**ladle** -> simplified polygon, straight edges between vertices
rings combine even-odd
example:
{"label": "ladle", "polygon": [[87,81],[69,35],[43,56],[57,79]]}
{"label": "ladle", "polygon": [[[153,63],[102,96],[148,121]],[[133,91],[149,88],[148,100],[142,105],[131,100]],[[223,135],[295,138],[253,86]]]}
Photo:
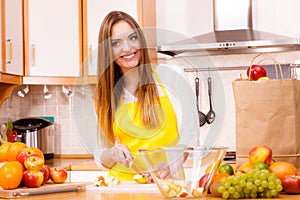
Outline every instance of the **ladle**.
{"label": "ladle", "polygon": [[202,126],[206,123],[206,115],[199,110],[199,78],[195,78],[195,90],[196,96],[197,106],[199,121],[199,125]]}
{"label": "ladle", "polygon": [[215,119],[216,114],[215,113],[212,108],[212,98],[211,100],[212,96],[211,98],[212,94],[212,88],[211,77],[208,77],[208,91],[209,101],[210,109],[206,115],[206,122],[209,124],[213,123],[213,122]]}

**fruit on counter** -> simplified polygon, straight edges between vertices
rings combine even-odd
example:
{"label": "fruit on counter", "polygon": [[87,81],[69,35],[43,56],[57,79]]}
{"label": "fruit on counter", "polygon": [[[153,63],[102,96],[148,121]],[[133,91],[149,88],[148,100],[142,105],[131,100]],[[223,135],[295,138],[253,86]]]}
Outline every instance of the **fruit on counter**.
{"label": "fruit on counter", "polygon": [[19,151],[16,157],[16,160],[20,162],[25,168],[24,162],[29,156],[35,154],[39,156],[43,159],[44,159],[44,157],[43,153],[39,148],[33,147],[26,147],[28,148],[24,148]]}
{"label": "fruit on counter", "polygon": [[0,162],[5,161],[7,161],[7,153],[9,148],[12,144],[12,142],[7,142],[3,144],[0,146]]}
{"label": "fruit on counter", "polygon": [[220,173],[229,173],[227,174],[232,175],[234,174],[234,170],[232,166],[230,164],[222,163],[219,167],[217,172]]}
{"label": "fruit on counter", "polygon": [[200,178],[199,183],[199,187],[206,188],[208,188],[212,181],[214,174],[212,173],[207,173],[209,174],[205,174]]}
{"label": "fruit on counter", "polygon": [[5,161],[0,163],[0,185],[4,190],[14,189],[18,187],[22,181],[23,173],[23,168],[22,164],[17,161]]}
{"label": "fruit on counter", "polygon": [[271,164],[269,168],[270,168],[270,171],[276,174],[278,178],[282,180],[285,175],[296,175],[298,174],[297,169],[294,165],[288,162],[282,161],[276,161]]}
{"label": "fruit on counter", "polygon": [[55,183],[64,183],[67,179],[68,175],[67,171],[63,168],[51,168],[50,177],[51,180]]}
{"label": "fruit on counter", "polygon": [[262,170],[262,169],[266,169],[269,170],[269,168],[268,164],[267,164],[264,162],[258,162],[254,164],[252,168]]}
{"label": "fruit on counter", "polygon": [[218,173],[216,174],[215,174],[212,180],[212,184],[213,183],[217,181],[219,181],[223,178],[229,177],[231,175],[227,173]]}
{"label": "fruit on counter", "polygon": [[254,146],[256,147],[252,147],[249,151],[249,155],[248,156],[250,163],[254,165],[255,163],[260,162],[264,162],[268,165],[270,165],[272,160],[272,149],[270,147],[266,146]]}
{"label": "fruit on counter", "polygon": [[221,184],[222,185],[218,187],[217,191],[221,194],[222,198],[228,199],[228,198],[232,199],[245,198],[268,198],[277,197],[282,189],[281,181],[276,176],[276,174],[272,173],[268,170],[265,169],[261,170],[256,169],[252,169],[244,173],[239,171],[234,175],[224,178],[220,179]]}
{"label": "fruit on counter", "polygon": [[135,174],[133,178],[136,182],[140,184],[144,184],[149,183],[147,181],[147,177],[145,175],[138,173],[139,174]]}
{"label": "fruit on counter", "polygon": [[37,170],[26,170],[23,175],[23,182],[26,187],[31,188],[36,188],[42,185],[44,178],[43,173],[41,171]]}
{"label": "fruit on counter", "polygon": [[250,161],[248,161],[244,163],[239,166],[238,171],[245,173],[249,170],[253,168],[253,164],[250,163]]}
{"label": "fruit on counter", "polygon": [[205,174],[212,173],[216,174],[218,169],[218,167],[220,163],[220,161],[216,161],[212,163],[205,169]]}
{"label": "fruit on counter", "polygon": [[220,181],[220,180],[213,182],[210,187],[209,190],[212,196],[221,196],[221,193],[218,192],[218,188],[222,185]]}
{"label": "fruit on counter", "polygon": [[26,169],[31,170],[41,170],[44,164],[44,158],[36,154],[33,154],[31,155],[24,160],[24,165]]}
{"label": "fruit on counter", "polygon": [[121,183],[120,179],[116,178],[118,177],[110,176],[104,177],[100,175],[101,176],[97,176],[95,181],[94,184],[96,187],[100,187],[105,186],[105,187],[110,186],[115,186],[120,184]]}
{"label": "fruit on counter", "polygon": [[291,175],[287,175],[282,178],[282,184],[284,192],[291,194],[300,194],[300,176]]}
{"label": "fruit on counter", "polygon": [[42,167],[42,169],[40,170],[43,174],[44,180],[43,178],[43,183],[41,184],[45,184],[50,178],[50,176],[51,168],[49,166],[44,164]]}
{"label": "fruit on counter", "polygon": [[212,195],[215,196],[221,196],[221,194],[217,191],[218,187],[222,185],[220,181],[222,179],[231,176],[227,173],[217,173],[217,175],[216,173],[214,177],[213,177],[211,185],[209,186],[209,190]]}
{"label": "fruit on counter", "polygon": [[12,143],[7,152],[7,160],[10,161],[16,161],[16,159],[18,152],[22,149],[27,147],[28,146],[24,143],[22,142],[15,142],[13,143]]}
{"label": "fruit on counter", "polygon": [[255,81],[259,79],[261,77],[265,77],[267,76],[267,72],[266,72],[265,68],[260,65],[251,65],[253,66],[249,66],[247,69],[247,76],[250,77],[250,80],[254,80]]}

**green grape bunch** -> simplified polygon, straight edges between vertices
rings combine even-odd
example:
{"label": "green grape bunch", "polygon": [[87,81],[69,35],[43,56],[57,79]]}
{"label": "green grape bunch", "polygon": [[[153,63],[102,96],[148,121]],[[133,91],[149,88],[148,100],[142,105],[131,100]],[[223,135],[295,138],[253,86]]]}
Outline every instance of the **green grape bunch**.
{"label": "green grape bunch", "polygon": [[260,170],[258,169],[250,169],[246,173],[238,172],[234,175],[227,177],[225,177],[220,180],[221,184],[217,190],[221,194],[223,199],[232,199],[253,198],[274,198],[279,197],[279,193],[281,192],[283,188],[280,181],[275,173],[271,173],[269,170],[265,169]]}

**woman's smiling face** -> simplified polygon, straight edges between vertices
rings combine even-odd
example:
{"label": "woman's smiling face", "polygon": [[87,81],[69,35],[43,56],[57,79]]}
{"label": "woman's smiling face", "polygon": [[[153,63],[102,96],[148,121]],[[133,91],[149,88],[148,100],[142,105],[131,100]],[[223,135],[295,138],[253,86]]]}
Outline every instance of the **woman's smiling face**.
{"label": "woman's smiling face", "polygon": [[131,69],[138,66],[139,63],[141,50],[140,49],[140,44],[137,32],[126,22],[125,21],[121,21],[117,23],[112,27],[112,32],[111,43],[115,60],[116,63],[120,66],[123,73],[125,73]]}

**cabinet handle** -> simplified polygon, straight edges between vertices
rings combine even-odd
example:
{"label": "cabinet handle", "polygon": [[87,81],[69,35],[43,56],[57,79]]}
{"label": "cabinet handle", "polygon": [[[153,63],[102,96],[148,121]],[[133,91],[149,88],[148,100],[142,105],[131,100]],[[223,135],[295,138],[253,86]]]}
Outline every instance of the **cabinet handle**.
{"label": "cabinet handle", "polygon": [[93,47],[92,49],[92,44],[89,45],[89,50],[88,54],[90,55],[88,55],[89,59],[89,63],[92,64],[93,60],[92,57],[92,53]]}
{"label": "cabinet handle", "polygon": [[11,64],[13,59],[13,44],[12,39],[8,39],[6,40],[8,43],[9,54],[8,57],[7,64]]}
{"label": "cabinet handle", "polygon": [[31,44],[31,66],[34,67],[35,65],[35,63],[36,59],[35,61],[36,57],[36,47],[34,43],[32,46]]}

